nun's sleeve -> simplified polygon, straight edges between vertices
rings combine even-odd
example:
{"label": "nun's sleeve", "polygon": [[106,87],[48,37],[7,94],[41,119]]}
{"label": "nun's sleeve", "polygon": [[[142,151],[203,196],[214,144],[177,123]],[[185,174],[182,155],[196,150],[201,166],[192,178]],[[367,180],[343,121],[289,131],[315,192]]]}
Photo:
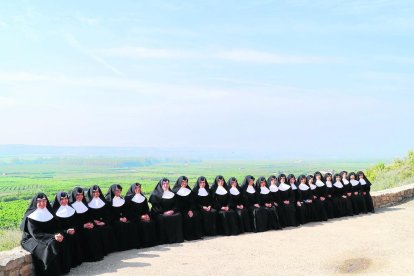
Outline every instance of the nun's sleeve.
{"label": "nun's sleeve", "polygon": [[[28,219],[27,220],[27,230],[30,235],[34,238],[39,241],[41,240],[45,241],[46,240],[53,240],[55,235],[55,234],[40,232],[37,226]],[[59,233],[57,230],[56,234]],[[55,222],[56,224],[56,221]]]}

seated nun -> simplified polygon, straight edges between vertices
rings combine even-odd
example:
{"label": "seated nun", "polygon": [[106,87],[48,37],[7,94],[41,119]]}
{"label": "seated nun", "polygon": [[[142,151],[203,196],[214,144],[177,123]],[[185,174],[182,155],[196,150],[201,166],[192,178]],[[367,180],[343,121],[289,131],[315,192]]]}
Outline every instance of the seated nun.
{"label": "seated nun", "polygon": [[193,188],[193,193],[196,195],[195,198],[196,205],[202,217],[203,235],[208,236],[215,236],[217,233],[217,228],[216,224],[217,218],[217,210],[213,208],[213,200],[210,191],[209,185],[207,180],[204,176],[200,176],[197,180]]}

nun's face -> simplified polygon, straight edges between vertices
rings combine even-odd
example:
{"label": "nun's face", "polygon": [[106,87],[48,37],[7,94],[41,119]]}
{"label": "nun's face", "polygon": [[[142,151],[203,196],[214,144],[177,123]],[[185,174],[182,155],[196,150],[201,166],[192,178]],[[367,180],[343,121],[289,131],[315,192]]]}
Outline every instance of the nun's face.
{"label": "nun's face", "polygon": [[116,189],[114,193],[115,193],[115,196],[120,197],[121,191],[123,190],[117,189]]}
{"label": "nun's face", "polygon": [[234,187],[238,186],[237,185],[237,182],[234,180],[231,181],[231,186]]}
{"label": "nun's face", "polygon": [[60,200],[60,204],[61,206],[65,206],[68,205],[68,198],[66,197],[62,197]]}
{"label": "nun's face", "polygon": [[321,180],[321,175],[317,174],[316,177],[317,180]]}
{"label": "nun's face", "polygon": [[187,184],[187,180],[182,180],[181,185],[182,188],[186,188],[188,183]]}
{"label": "nun's face", "polygon": [[165,192],[166,191],[169,189],[169,182],[168,181],[164,181],[162,184],[162,188]]}
{"label": "nun's face", "polygon": [[350,178],[352,180],[356,179],[355,178],[355,175],[351,175]]}
{"label": "nun's face", "polygon": [[309,178],[309,183],[313,183],[314,179],[313,178]]}
{"label": "nun's face", "polygon": [[77,193],[76,196],[76,201],[82,201],[83,199],[83,194],[81,193]]}
{"label": "nun's face", "polygon": [[285,183],[286,182],[286,178],[285,177],[281,177],[280,181],[281,183]]}
{"label": "nun's face", "polygon": [[37,208],[42,209],[46,208],[47,200],[45,199],[37,199]]}
{"label": "nun's face", "polygon": [[261,187],[265,187],[266,186],[266,182],[265,181],[261,181],[260,184]]}
{"label": "nun's face", "polygon": [[199,187],[201,188],[205,188],[205,182],[206,181],[202,180],[200,181],[199,182]]}
{"label": "nun's face", "polygon": [[219,179],[218,181],[218,185],[221,186],[223,186],[224,182],[224,180],[223,179]]}
{"label": "nun's face", "polygon": [[97,191],[93,191],[93,197],[97,198],[101,195],[100,194],[99,190],[95,190]]}
{"label": "nun's face", "polygon": [[276,183],[276,179],[272,178],[271,180],[271,184],[274,185]]}
{"label": "nun's face", "polygon": [[294,184],[296,182],[295,178],[291,178],[290,180],[290,184]]}
{"label": "nun's face", "polygon": [[306,178],[302,178],[301,181],[302,184],[306,184]]}
{"label": "nun's face", "polygon": [[249,186],[253,186],[254,184],[254,179],[250,179],[248,184]]}
{"label": "nun's face", "polygon": [[361,173],[359,176],[359,179],[363,179],[364,177],[363,173],[362,175]]}
{"label": "nun's face", "polygon": [[332,176],[327,176],[327,181],[332,181]]}
{"label": "nun's face", "polygon": [[346,178],[348,174],[347,173],[343,173],[342,177],[345,178]]}
{"label": "nun's face", "polygon": [[140,194],[141,192],[141,186],[136,186],[135,189],[135,194]]}
{"label": "nun's face", "polygon": [[336,177],[336,182],[340,182],[341,181],[341,177],[339,176]]}

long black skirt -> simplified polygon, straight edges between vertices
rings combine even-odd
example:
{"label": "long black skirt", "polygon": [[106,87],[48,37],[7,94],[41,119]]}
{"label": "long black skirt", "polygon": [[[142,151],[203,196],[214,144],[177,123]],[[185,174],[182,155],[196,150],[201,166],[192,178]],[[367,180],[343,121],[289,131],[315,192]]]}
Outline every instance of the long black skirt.
{"label": "long black skirt", "polygon": [[[338,218],[349,215],[348,214],[347,205],[347,199],[342,197],[333,197],[332,200],[333,205],[334,213],[335,218]],[[351,210],[352,212],[352,209]]]}
{"label": "long black skirt", "polygon": [[280,229],[282,228],[280,223],[278,213],[276,207],[272,206],[273,207],[264,207],[268,214],[268,228],[269,230],[276,229]]}
{"label": "long black skirt", "polygon": [[294,204],[295,203],[284,204],[286,203],[281,203],[279,207],[279,217],[281,221],[282,227],[297,226],[298,226],[298,224],[296,216],[296,208]]}
{"label": "long black skirt", "polygon": [[250,218],[248,209],[237,209],[237,207],[234,211],[236,212],[238,219],[238,221],[240,233],[251,232],[252,232],[252,228]]}
{"label": "long black skirt", "polygon": [[80,235],[81,234],[76,231],[75,230],[75,234],[72,235],[65,233],[64,238],[66,240],[67,246],[67,250],[70,251],[71,261],[71,266],[72,268],[77,266],[81,264],[83,260],[83,252],[82,252]]}
{"label": "long black skirt", "polygon": [[314,221],[327,221],[328,218],[327,213],[324,204],[324,202],[327,200],[323,201],[317,200],[313,200],[312,204],[313,210],[313,215]]}
{"label": "long black skirt", "polygon": [[371,196],[369,192],[365,192],[367,193],[364,195],[362,195],[365,201],[366,208],[367,212],[375,213],[375,211],[373,201]]}
{"label": "long black skirt", "polygon": [[203,235],[202,232],[202,224],[201,217],[198,212],[193,211],[193,216],[189,218],[188,214],[183,214],[182,212],[183,219],[183,223],[184,239],[189,241],[194,240],[201,239]]}
{"label": "long black skirt", "polygon": [[125,222],[116,221],[112,226],[114,231],[115,237],[117,241],[117,249],[118,251],[122,251],[131,249],[136,248],[139,246],[139,241],[137,233],[138,233],[138,225],[135,223],[131,221]]}
{"label": "long black skirt", "polygon": [[39,243],[36,247],[32,253],[33,259],[36,275],[58,275],[65,274],[69,272],[71,267],[71,253],[68,242],[64,239],[62,242],[58,242],[55,240],[50,240],[45,243]]}
{"label": "long black skirt", "polygon": [[93,262],[102,260],[104,256],[102,243],[100,241],[100,234],[99,234],[97,229],[96,228],[88,229],[83,228],[76,231],[79,233],[80,244],[82,252],[83,261],[88,262]]}
{"label": "long black skirt", "polygon": [[211,211],[206,211],[203,209],[199,211],[202,218],[202,227],[204,236],[213,236],[217,235],[217,211],[214,209],[209,210]]}
{"label": "long black skirt", "polygon": [[118,248],[117,241],[115,238],[114,232],[112,226],[105,224],[107,225],[99,226],[95,225],[94,229],[96,229],[99,234],[100,238],[100,242],[102,245],[102,251],[104,256],[108,255],[109,253],[113,252]]}
{"label": "long black skirt", "polygon": [[322,204],[328,219],[331,219],[335,217],[334,206],[333,208],[332,196],[331,198],[327,197],[329,198],[325,198],[325,200],[321,201],[323,200],[318,199]]}
{"label": "long black skirt", "polygon": [[157,226],[159,238],[158,239],[161,244],[182,243],[184,241],[182,215],[179,213],[174,213],[176,214],[170,215],[159,214],[157,217]]}
{"label": "long black skirt", "polygon": [[153,246],[157,244],[158,243],[157,238],[157,234],[156,225],[155,221],[151,220],[147,221],[140,220],[136,222],[138,225],[138,235],[139,241],[138,248],[144,248]]}
{"label": "long black skirt", "polygon": [[367,213],[365,202],[365,201],[362,195],[360,194],[357,195],[353,194],[352,193],[351,199],[352,203],[352,207],[355,215],[357,215],[361,213]]}
{"label": "long black skirt", "polygon": [[269,230],[269,214],[266,209],[267,208],[261,207],[254,207],[254,206],[250,208],[250,212],[252,224],[253,226],[252,228],[254,232],[263,232]]}
{"label": "long black skirt", "polygon": [[240,233],[238,220],[237,215],[233,210],[230,209],[227,211],[220,210],[218,213],[218,218],[217,216],[218,222],[218,234],[228,236],[233,235],[237,235]]}

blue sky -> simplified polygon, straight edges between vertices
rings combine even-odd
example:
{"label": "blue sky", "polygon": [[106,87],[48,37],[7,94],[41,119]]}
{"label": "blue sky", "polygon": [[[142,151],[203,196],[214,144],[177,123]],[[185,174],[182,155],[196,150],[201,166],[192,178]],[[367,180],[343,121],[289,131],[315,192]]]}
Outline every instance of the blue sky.
{"label": "blue sky", "polygon": [[410,1],[293,1],[116,1],[6,1],[0,9],[0,119],[1,127],[0,144],[190,147],[274,152],[275,156],[290,151],[296,155],[347,156],[358,158],[398,156],[413,148],[414,128],[410,126],[414,117],[414,2]]}

